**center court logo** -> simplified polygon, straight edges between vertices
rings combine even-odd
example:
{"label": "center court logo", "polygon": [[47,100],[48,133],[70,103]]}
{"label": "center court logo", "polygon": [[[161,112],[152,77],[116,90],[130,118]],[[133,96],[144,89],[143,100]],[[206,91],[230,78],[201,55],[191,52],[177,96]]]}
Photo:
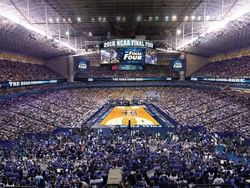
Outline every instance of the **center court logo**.
{"label": "center court logo", "polygon": [[142,60],[143,56],[142,52],[138,52],[128,51],[129,52],[125,52],[123,59],[124,60]]}

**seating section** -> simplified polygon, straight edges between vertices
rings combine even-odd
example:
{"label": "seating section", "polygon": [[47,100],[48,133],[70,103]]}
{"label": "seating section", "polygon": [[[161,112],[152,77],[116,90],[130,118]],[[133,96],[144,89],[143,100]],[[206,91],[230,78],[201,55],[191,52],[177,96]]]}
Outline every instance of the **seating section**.
{"label": "seating section", "polygon": [[115,71],[111,70],[111,66],[91,66],[89,70],[87,72],[83,73],[77,75],[77,77],[83,78],[92,77],[134,77],[132,78],[139,77],[163,77],[174,76],[174,74],[169,70],[169,66],[166,66],[156,65],[154,66],[145,66],[143,71]]}
{"label": "seating section", "polygon": [[101,90],[93,90],[82,89],[84,90],[62,91],[56,93],[52,93],[41,95],[36,95],[29,97],[22,97],[13,99],[1,100],[0,122],[1,128],[0,134],[1,139],[14,139],[23,134],[33,132],[48,132],[58,127],[79,127],[81,123],[87,119],[93,113],[99,108],[102,103],[101,98],[97,99],[98,95]]}
{"label": "seating section", "polygon": [[250,137],[250,115],[249,104],[250,100],[249,98],[239,97],[236,95],[229,95],[219,92],[206,91],[191,89],[172,88],[170,89],[165,89],[161,91],[161,100],[155,103],[179,122],[183,125],[196,126],[205,126],[209,130],[213,132],[221,132],[225,131],[234,132],[239,132],[245,136]]}
{"label": "seating section", "polygon": [[[247,187],[247,182],[250,178],[249,167],[247,160],[250,156],[250,148],[243,143],[244,136],[249,136],[250,119],[249,98],[244,98],[230,94],[204,90],[181,88],[111,88],[63,90],[55,92],[3,100],[0,100],[0,140],[7,140],[16,139],[11,146],[0,147],[1,158],[0,163],[0,184],[10,186],[63,187],[105,187],[109,174],[109,169],[120,168],[122,172],[122,182],[127,187],[191,187],[196,184],[221,184],[225,183],[237,187]],[[142,129],[134,130],[114,128],[109,131],[91,128],[93,124],[84,122],[110,99],[130,99],[134,98],[143,99],[149,94],[157,95],[159,99],[154,99],[153,103],[159,107],[169,116],[179,121],[184,127],[177,126],[170,134],[160,134]],[[236,131],[243,134],[239,137],[221,138],[215,138],[213,131]],[[74,128],[66,134],[51,134],[52,129],[59,128]],[[199,132],[191,131],[189,126],[204,125],[209,132]],[[46,137],[21,137],[26,133],[46,133]],[[6,143],[0,141],[1,145]]]}
{"label": "seating section", "polygon": [[18,62],[15,62],[7,60],[0,60],[0,82],[5,81],[14,81],[33,80],[38,80],[55,79],[62,78],[62,77],[47,67],[43,65],[34,64]]}
{"label": "seating section", "polygon": [[[108,88],[104,89],[85,89],[67,90],[40,95],[36,95],[29,97],[23,97],[11,99],[1,100],[0,122],[2,129],[0,130],[1,134],[1,139],[9,139],[16,138],[20,135],[30,132],[41,132],[50,130],[57,127],[69,127],[80,126],[80,122],[84,121],[109,99],[125,99],[129,98],[146,99],[146,93],[153,91],[159,94],[159,100],[155,104],[183,125],[194,126],[203,126],[212,132],[221,131],[227,131],[240,132],[242,135],[250,137],[250,120],[249,99],[212,91],[192,89],[182,88],[123,88],[115,89]],[[11,134],[6,134],[6,132],[11,132]]]}
{"label": "seating section", "polygon": [[219,61],[214,62],[210,63],[203,67],[193,74],[193,76],[202,76],[211,77],[230,78],[235,78],[250,77],[250,56],[246,56],[239,58],[235,58]]}

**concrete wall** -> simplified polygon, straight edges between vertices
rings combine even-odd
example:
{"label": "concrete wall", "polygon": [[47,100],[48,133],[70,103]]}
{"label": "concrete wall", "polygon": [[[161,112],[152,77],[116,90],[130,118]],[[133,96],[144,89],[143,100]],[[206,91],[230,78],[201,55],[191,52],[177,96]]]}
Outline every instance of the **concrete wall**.
{"label": "concrete wall", "polygon": [[68,56],[59,56],[61,57],[57,57],[47,60],[45,63],[45,65],[59,74],[64,77],[68,79],[69,79],[69,61]]}
{"label": "concrete wall", "polygon": [[233,51],[221,54],[219,54],[215,56],[213,56],[209,58],[209,62],[221,61],[223,60],[235,58],[237,57],[248,56],[250,55],[250,47],[242,49],[240,49]]}
{"label": "concrete wall", "polygon": [[208,60],[209,58],[207,57],[196,55],[188,53],[185,54],[186,58],[186,76],[190,76],[191,74],[195,72],[199,69],[207,64],[208,64]]}
{"label": "concrete wall", "polygon": [[11,53],[13,52],[0,51],[0,60],[5,60],[16,61],[24,63],[37,64],[43,64],[45,63],[44,60],[33,57],[27,56],[21,54]]}

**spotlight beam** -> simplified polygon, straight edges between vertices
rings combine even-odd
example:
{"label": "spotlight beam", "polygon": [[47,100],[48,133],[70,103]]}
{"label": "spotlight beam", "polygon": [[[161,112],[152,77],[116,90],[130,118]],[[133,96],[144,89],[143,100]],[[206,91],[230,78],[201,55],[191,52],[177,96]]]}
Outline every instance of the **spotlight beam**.
{"label": "spotlight beam", "polygon": [[203,33],[198,37],[196,37],[185,42],[177,47],[177,50],[179,50],[184,47],[192,43],[200,37],[203,37],[210,33],[221,30],[222,29],[226,27],[230,22],[238,19],[246,14],[250,12],[250,5],[248,4],[247,4],[238,11],[230,16],[220,21],[214,22],[211,24],[210,25],[206,32],[207,33]]}
{"label": "spotlight beam", "polygon": [[[1,16],[7,19],[12,22],[21,26],[28,30],[36,33],[45,37],[46,37],[50,40],[54,38],[45,32],[45,31],[38,28],[29,23],[25,20],[19,16],[15,15],[12,13],[2,10],[0,12],[0,16]],[[67,48],[75,52],[78,50],[69,44],[62,42],[56,39],[53,40],[62,46]]]}

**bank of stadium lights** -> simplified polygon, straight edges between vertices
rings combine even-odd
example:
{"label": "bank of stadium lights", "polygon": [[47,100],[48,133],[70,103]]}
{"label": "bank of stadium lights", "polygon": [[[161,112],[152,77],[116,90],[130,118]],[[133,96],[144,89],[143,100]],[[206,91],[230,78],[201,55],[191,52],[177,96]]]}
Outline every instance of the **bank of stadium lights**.
{"label": "bank of stadium lights", "polygon": [[148,19],[150,21],[152,21],[153,17],[152,19],[152,16],[149,16]]}
{"label": "bank of stadium lights", "polygon": [[[9,21],[5,19],[3,20],[2,21],[3,24],[7,24],[8,22]],[[0,21],[0,23],[1,23],[1,22]]]}
{"label": "bank of stadium lights", "polygon": [[66,19],[64,18],[63,17],[63,22],[66,23]]}
{"label": "bank of stadium lights", "polygon": [[185,16],[184,19],[184,21],[188,21],[189,17],[187,16]]}
{"label": "bank of stadium lights", "polygon": [[201,20],[201,16],[198,16],[197,19],[199,22]]}
{"label": "bank of stadium lights", "polygon": [[[184,43],[177,47],[177,50],[181,49],[188,45],[193,43],[195,41],[200,37],[203,37],[210,33],[217,31],[226,27],[230,22],[238,19],[246,14],[250,13],[250,6],[249,2],[248,4],[246,3],[245,5],[240,7],[239,9],[228,16],[224,19],[219,21],[217,21],[210,23],[207,30],[203,33],[197,37],[194,37],[193,39],[185,41]],[[209,14],[208,16],[205,17],[206,20],[209,20],[210,18]]]}
{"label": "bank of stadium lights", "polygon": [[121,21],[121,17],[119,16],[117,16],[116,19],[117,22],[120,22]]}
{"label": "bank of stadium lights", "polygon": [[0,12],[0,16],[1,16],[7,19],[7,20],[19,25],[30,31],[34,32],[42,36],[46,37],[51,40],[55,40],[54,41],[62,46],[67,48],[75,52],[77,51],[77,49],[73,47],[69,44],[64,42],[59,41],[59,40],[54,38],[50,35],[44,30],[40,30],[42,29],[36,27],[29,23],[25,20],[20,15],[16,15],[7,11],[1,10]]}
{"label": "bank of stadium lights", "polygon": [[69,35],[69,31],[66,31],[65,33],[68,37]]}
{"label": "bank of stadium lights", "polygon": [[58,18],[56,18],[56,22],[59,23],[60,19]]}
{"label": "bank of stadium lights", "polygon": [[92,31],[91,33],[90,31],[88,34],[89,37],[92,37],[93,35]]}
{"label": "bank of stadium lights", "polygon": [[77,22],[80,23],[81,21],[81,17],[77,17]]}
{"label": "bank of stadium lights", "polygon": [[179,29],[176,30],[176,35],[180,35],[181,34],[181,30]]}
{"label": "bank of stadium lights", "polygon": [[136,21],[139,22],[143,21],[142,20],[142,17],[140,15],[136,17]]}
{"label": "bank of stadium lights", "polygon": [[92,17],[91,20],[93,22],[95,22],[95,18]]}
{"label": "bank of stadium lights", "polygon": [[52,23],[53,23],[53,19],[51,18],[49,18],[49,22]]}
{"label": "bank of stadium lights", "polygon": [[126,17],[124,15],[122,18],[123,23],[124,22],[126,22]]}
{"label": "bank of stadium lights", "polygon": [[159,17],[157,16],[155,16],[155,20],[158,21],[159,19]]}
{"label": "bank of stadium lights", "polygon": [[195,15],[191,16],[191,20],[194,21],[195,20],[195,16],[193,16]]}
{"label": "bank of stadium lights", "polygon": [[168,22],[169,21],[169,17],[167,16],[165,16],[165,21]]}
{"label": "bank of stadium lights", "polygon": [[177,16],[175,15],[172,16],[172,21],[176,21],[177,20]]}
{"label": "bank of stadium lights", "polygon": [[[106,22],[106,20],[107,22],[106,17],[98,17],[98,21],[101,22]],[[120,19],[119,17],[117,21],[120,22],[121,17]]]}

